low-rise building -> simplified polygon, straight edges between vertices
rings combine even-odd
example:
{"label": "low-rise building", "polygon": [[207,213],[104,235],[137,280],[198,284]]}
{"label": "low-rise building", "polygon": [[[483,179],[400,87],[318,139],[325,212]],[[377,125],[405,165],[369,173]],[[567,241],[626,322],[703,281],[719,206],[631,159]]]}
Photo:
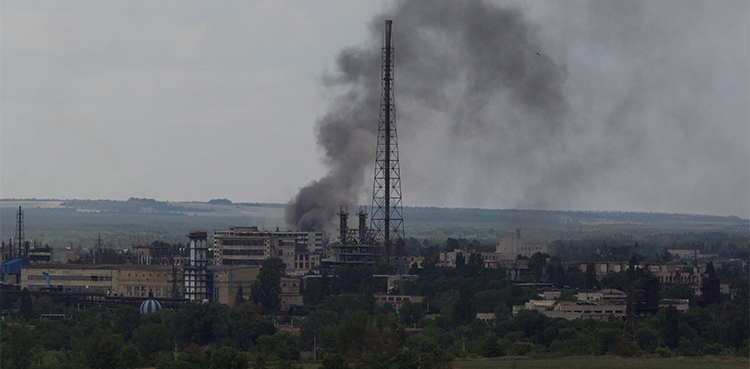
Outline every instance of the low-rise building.
{"label": "low-rise building", "polygon": [[281,300],[281,311],[287,311],[294,306],[303,306],[303,297],[301,294],[301,278],[282,277],[280,281],[281,292],[279,296]]}
{"label": "low-rise building", "polygon": [[611,315],[621,319],[626,315],[626,304],[622,303],[582,301],[575,302],[563,301],[537,300],[532,300],[522,305],[513,306],[513,316],[524,310],[535,310],[551,318],[563,318],[568,320],[579,319],[587,319],[608,320]]}
{"label": "low-rise building", "polygon": [[415,303],[420,303],[424,300],[423,296],[397,295],[374,295],[375,300],[377,305],[380,306],[387,304],[391,305],[394,309],[398,311],[404,303],[408,302]]}
{"label": "low-rise building", "polygon": [[211,276],[212,286],[210,286],[212,293],[212,301],[216,301],[222,304],[233,305],[240,287],[242,285],[243,295],[246,299],[250,292],[251,286],[256,280],[260,270],[259,266],[214,266],[212,265],[208,267],[208,274]]}
{"label": "low-rise building", "polygon": [[[156,265],[96,265],[74,264],[47,264],[22,266],[20,282],[21,288],[27,288],[31,291],[36,291],[47,287],[47,279],[49,276],[49,287],[56,290],[128,297],[150,297],[163,298],[184,297],[183,273],[180,267]],[[211,292],[207,296],[209,301],[216,301],[222,304],[233,304],[240,285],[249,292],[251,284],[257,279],[260,267],[254,266],[211,266],[207,270],[207,290]]]}
{"label": "low-rise building", "polygon": [[24,265],[21,269],[21,276],[20,283],[21,287],[33,292],[46,287],[54,288],[63,291],[95,293],[110,294],[117,294],[119,288],[118,279],[120,266],[116,265],[49,264],[40,264],[36,265]]}

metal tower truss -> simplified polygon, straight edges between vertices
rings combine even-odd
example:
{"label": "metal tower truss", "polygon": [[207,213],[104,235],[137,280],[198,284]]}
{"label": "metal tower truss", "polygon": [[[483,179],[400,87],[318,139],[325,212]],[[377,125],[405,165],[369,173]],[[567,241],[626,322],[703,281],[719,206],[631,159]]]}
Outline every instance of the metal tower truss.
{"label": "metal tower truss", "polygon": [[384,256],[387,261],[391,255],[391,247],[398,238],[404,238],[404,232],[401,186],[393,84],[393,49],[391,43],[391,31],[392,21],[386,19],[384,43],[382,50],[381,90],[381,101],[380,108],[373,193],[371,227],[375,232],[376,241],[382,242],[385,250]]}
{"label": "metal tower truss", "polygon": [[16,226],[15,233],[14,237],[17,249],[17,254],[14,253],[16,257],[28,257],[28,251],[24,252],[25,241],[24,226],[24,218],[21,206],[19,206],[16,219]]}

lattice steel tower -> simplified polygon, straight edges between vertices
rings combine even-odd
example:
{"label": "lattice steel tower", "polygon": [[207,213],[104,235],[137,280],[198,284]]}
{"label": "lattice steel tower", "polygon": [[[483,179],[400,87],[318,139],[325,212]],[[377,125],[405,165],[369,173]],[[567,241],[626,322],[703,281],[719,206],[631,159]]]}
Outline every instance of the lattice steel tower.
{"label": "lattice steel tower", "polygon": [[18,250],[17,257],[28,257],[28,250],[24,253],[25,240],[24,229],[24,218],[21,206],[20,205],[17,214],[17,218],[15,234],[14,241],[16,242],[16,246]]}
{"label": "lattice steel tower", "polygon": [[393,84],[393,50],[391,42],[392,20],[386,20],[382,52],[381,91],[381,100],[379,116],[379,122],[373,192],[371,227],[376,232],[375,237],[377,242],[382,242],[384,249],[384,257],[387,262],[391,255],[392,245],[400,238],[404,238],[404,233],[401,186],[396,124]]}

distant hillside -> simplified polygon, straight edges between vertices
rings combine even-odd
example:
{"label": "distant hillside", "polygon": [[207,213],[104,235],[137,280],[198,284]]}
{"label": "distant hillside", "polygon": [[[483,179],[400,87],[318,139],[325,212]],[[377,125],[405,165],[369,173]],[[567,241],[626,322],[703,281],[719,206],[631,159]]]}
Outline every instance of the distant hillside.
{"label": "distant hillside", "polygon": [[656,225],[733,225],[746,226],[750,225],[750,220],[732,216],[724,216],[654,213],[621,212],[583,211],[547,211],[543,210],[489,209],[416,207],[405,207],[404,212],[404,218],[409,221],[418,222],[449,222],[472,223],[516,223],[541,225],[564,224],[570,222],[587,224],[606,223]]}
{"label": "distant hillside", "polygon": [[[106,200],[0,199],[0,239],[6,241],[14,235],[15,215],[19,205],[24,209],[26,239],[53,246],[92,245],[100,234],[109,246],[130,246],[159,240],[167,242],[185,242],[187,231],[225,229],[231,226],[257,226],[263,229],[288,229],[284,219],[284,204],[234,203],[226,199],[217,199],[206,202],[170,202],[147,199],[132,198],[125,201]],[[404,212],[406,237],[440,240],[448,237],[485,240],[493,240],[514,234],[517,229],[522,231],[524,237],[532,241],[545,242],[561,238],[578,237],[602,238],[614,234],[638,235],[666,233],[677,234],[688,232],[726,232],[747,238],[750,221],[736,217],[680,214],[616,212],[516,210],[418,207],[405,207]]]}

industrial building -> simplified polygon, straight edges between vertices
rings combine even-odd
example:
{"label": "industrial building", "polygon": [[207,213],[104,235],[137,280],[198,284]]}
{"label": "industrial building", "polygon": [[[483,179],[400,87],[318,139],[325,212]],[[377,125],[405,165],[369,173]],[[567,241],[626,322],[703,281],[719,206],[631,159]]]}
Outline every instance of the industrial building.
{"label": "industrial building", "polygon": [[[182,270],[169,266],[145,265],[97,265],[75,264],[47,264],[45,265],[29,265],[20,267],[20,288],[27,288],[31,293],[46,289],[54,291],[99,294],[106,296],[136,297],[145,298],[151,296],[157,298],[186,298]],[[206,270],[206,279],[212,281],[203,288],[204,294],[200,296],[208,300],[231,305],[240,285],[248,292],[252,283],[256,280],[260,268],[249,266],[208,266]]]}
{"label": "industrial building", "polygon": [[368,214],[362,210],[357,213],[359,221],[358,228],[352,229],[348,227],[348,218],[349,214],[344,208],[337,214],[339,217],[339,237],[338,241],[330,245],[330,255],[321,261],[321,269],[328,271],[332,271],[337,268],[342,267],[373,267],[384,258],[384,246],[376,241],[373,236],[373,232],[366,227]]}
{"label": "industrial building", "polygon": [[516,235],[512,237],[507,237],[500,239],[498,244],[496,247],[496,251],[500,260],[507,260],[516,259],[518,255],[525,257],[529,257],[538,252],[544,253],[548,253],[548,248],[547,244],[541,243],[531,243],[522,238],[521,235],[520,230],[516,230]]}
{"label": "industrial building", "polygon": [[318,254],[323,248],[326,237],[326,232],[272,231],[261,231],[254,227],[231,227],[227,230],[214,230],[213,250],[214,254],[213,263],[217,265],[240,265],[259,266],[263,260],[272,257],[278,257],[287,265],[287,269],[290,273],[297,269],[308,271],[315,268],[310,264],[319,262],[320,258]]}

